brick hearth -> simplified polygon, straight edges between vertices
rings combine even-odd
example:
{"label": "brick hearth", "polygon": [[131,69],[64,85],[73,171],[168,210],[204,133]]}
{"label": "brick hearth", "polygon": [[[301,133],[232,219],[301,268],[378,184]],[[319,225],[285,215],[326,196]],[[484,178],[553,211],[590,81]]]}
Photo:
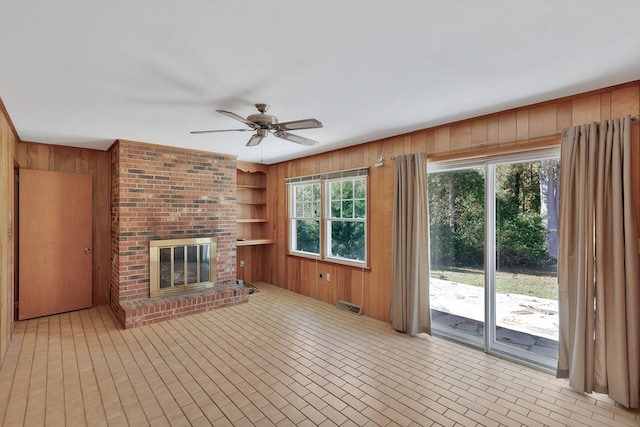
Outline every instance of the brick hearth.
{"label": "brick hearth", "polygon": [[[248,301],[248,290],[236,285],[236,158],[232,156],[119,140],[111,149],[112,166],[111,235],[112,242],[111,295],[111,306],[124,328],[132,327]],[[215,286],[209,289],[149,299],[149,241],[152,240],[217,236],[217,266]]]}

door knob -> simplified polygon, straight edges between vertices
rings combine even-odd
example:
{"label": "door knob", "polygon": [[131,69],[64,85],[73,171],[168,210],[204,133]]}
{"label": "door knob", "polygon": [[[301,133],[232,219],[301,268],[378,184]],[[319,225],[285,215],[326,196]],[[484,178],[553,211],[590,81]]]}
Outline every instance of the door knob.
{"label": "door knob", "polygon": [[91,249],[89,248],[84,248],[83,252],[86,254],[89,254],[91,251]]}

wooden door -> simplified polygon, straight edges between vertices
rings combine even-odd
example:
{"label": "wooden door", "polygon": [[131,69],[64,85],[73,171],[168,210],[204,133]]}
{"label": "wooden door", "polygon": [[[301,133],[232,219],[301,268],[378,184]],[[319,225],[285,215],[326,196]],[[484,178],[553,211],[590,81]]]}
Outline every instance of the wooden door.
{"label": "wooden door", "polygon": [[90,307],[92,303],[92,175],[20,169],[19,217],[19,295],[18,316],[20,320]]}

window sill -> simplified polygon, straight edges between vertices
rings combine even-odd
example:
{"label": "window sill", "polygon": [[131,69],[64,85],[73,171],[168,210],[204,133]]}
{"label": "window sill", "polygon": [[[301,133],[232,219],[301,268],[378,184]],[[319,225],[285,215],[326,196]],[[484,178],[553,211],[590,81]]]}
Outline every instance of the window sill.
{"label": "window sill", "polygon": [[371,267],[366,265],[346,262],[342,262],[338,260],[328,259],[323,259],[311,255],[307,255],[300,253],[287,253],[286,256],[293,258],[299,258],[317,262],[326,265],[333,265],[345,267],[354,269],[358,270],[371,271]]}

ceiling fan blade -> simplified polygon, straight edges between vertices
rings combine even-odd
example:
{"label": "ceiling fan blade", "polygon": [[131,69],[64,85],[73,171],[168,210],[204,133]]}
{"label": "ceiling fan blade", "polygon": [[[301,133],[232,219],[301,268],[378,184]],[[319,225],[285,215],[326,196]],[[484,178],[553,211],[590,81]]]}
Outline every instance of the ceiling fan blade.
{"label": "ceiling fan blade", "polygon": [[244,123],[248,125],[254,129],[259,126],[257,124],[250,121],[243,117],[236,114],[235,113],[223,110],[217,110],[215,111],[219,113],[234,119]]}
{"label": "ceiling fan blade", "polygon": [[223,130],[211,130],[193,131],[189,132],[192,134],[216,133],[219,132],[226,132],[239,131],[243,132],[248,131],[253,131],[253,129],[227,129]]}
{"label": "ceiling fan blade", "polygon": [[273,126],[275,128],[283,131],[292,130],[296,130],[316,128],[322,128],[323,126],[321,122],[316,119],[311,118],[307,119],[285,122],[279,123]]}
{"label": "ceiling fan blade", "polygon": [[274,133],[275,136],[289,141],[304,145],[312,146],[318,144],[318,141],[292,134],[283,131],[279,131]]}
{"label": "ceiling fan blade", "polygon": [[246,145],[247,146],[254,146],[260,144],[260,143],[264,137],[263,135],[256,134],[252,136]]}

